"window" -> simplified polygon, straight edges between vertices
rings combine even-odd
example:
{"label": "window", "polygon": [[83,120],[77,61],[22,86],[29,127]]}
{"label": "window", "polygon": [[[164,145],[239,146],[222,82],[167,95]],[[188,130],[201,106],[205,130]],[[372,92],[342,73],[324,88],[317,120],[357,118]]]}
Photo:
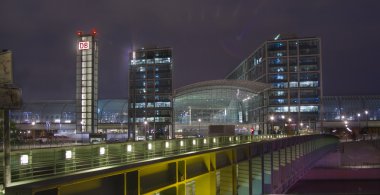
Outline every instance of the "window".
{"label": "window", "polygon": [[289,87],[292,88],[297,88],[298,86],[298,82],[289,82]]}
{"label": "window", "polygon": [[300,83],[300,87],[318,87],[318,81],[301,81]]}
{"label": "window", "polygon": [[272,112],[288,112],[289,108],[288,106],[279,106],[277,107],[269,107],[269,111]]}
{"label": "window", "polygon": [[318,112],[318,106],[301,106],[300,108],[300,112]]}
{"label": "window", "polygon": [[273,88],[287,88],[288,87],[288,83],[274,83],[272,84]]}
{"label": "window", "polygon": [[298,106],[290,106],[289,108],[290,112],[298,112]]}

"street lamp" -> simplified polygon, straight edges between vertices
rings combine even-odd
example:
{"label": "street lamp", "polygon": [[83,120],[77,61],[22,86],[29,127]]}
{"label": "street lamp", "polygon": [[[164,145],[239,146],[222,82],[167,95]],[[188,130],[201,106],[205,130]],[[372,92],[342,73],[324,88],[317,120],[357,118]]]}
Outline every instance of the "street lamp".
{"label": "street lamp", "polygon": [[285,125],[286,121],[285,120],[285,116],[283,115],[281,115],[281,119],[283,120],[283,126],[282,133],[284,133],[285,129]]}
{"label": "street lamp", "polygon": [[291,130],[291,125],[292,119],[290,118],[288,118],[288,129],[289,133],[292,129]]}
{"label": "street lamp", "polygon": [[274,115],[270,116],[271,126],[271,134],[273,134],[273,126],[274,116],[272,116]]}
{"label": "street lamp", "polygon": [[371,138],[372,141],[372,135],[369,131],[368,122],[368,112],[369,114],[368,110],[365,110],[366,120],[366,128],[365,128],[367,132],[365,133],[369,133]]}
{"label": "street lamp", "polygon": [[200,125],[202,120],[199,118],[198,121],[199,123],[198,136],[200,136]]}
{"label": "street lamp", "polygon": [[147,121],[144,121],[144,125],[145,135],[145,140],[147,140]]}
{"label": "street lamp", "polygon": [[361,114],[359,113],[357,114],[358,120],[359,125],[358,123],[359,126],[359,132],[361,129],[360,118]]}

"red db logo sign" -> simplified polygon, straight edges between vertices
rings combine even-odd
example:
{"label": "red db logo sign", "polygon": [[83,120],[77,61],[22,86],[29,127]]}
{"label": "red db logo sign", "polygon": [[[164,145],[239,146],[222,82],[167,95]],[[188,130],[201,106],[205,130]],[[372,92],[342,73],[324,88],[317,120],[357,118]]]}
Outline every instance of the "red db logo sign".
{"label": "red db logo sign", "polygon": [[78,47],[79,50],[85,50],[89,49],[89,42],[88,41],[86,42],[79,42]]}

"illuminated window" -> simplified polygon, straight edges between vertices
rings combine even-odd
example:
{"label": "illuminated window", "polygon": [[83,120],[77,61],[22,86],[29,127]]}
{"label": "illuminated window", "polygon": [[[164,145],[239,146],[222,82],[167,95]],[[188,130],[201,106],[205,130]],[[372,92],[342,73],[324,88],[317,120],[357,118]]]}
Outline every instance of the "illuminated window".
{"label": "illuminated window", "polygon": [[298,82],[289,82],[289,86],[290,88],[294,88],[298,87]]}
{"label": "illuminated window", "polygon": [[318,112],[318,106],[300,106],[300,112]]}

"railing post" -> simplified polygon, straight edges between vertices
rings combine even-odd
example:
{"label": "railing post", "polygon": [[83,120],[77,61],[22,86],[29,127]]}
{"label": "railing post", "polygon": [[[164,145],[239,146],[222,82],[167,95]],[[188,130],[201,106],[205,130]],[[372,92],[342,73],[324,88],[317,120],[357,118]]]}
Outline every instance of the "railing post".
{"label": "railing post", "polygon": [[3,177],[4,187],[8,187],[10,185],[11,181],[11,157],[10,138],[10,128],[9,111],[10,110],[6,109],[4,111],[4,121],[3,140]]}

